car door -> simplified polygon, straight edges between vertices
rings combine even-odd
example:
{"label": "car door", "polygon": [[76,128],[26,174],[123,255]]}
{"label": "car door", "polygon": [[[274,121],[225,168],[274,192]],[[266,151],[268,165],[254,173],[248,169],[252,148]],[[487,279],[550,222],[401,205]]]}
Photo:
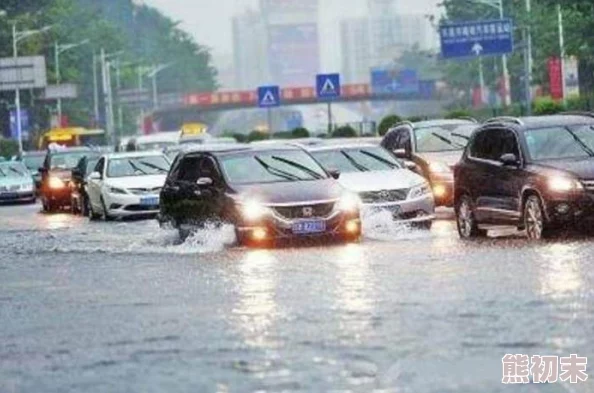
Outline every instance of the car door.
{"label": "car door", "polygon": [[224,180],[216,159],[212,156],[207,154],[202,157],[200,162],[199,179],[211,179],[212,183],[197,184],[197,189],[199,192],[202,200],[203,212],[203,217],[208,220],[219,220],[223,217],[225,190],[225,185]]}
{"label": "car door", "polygon": [[[520,217],[520,197],[523,181],[523,159],[520,152],[519,141],[514,130],[501,127],[503,128],[495,130],[493,136],[498,147],[496,152],[497,156],[492,159],[498,163],[492,167],[490,178],[492,182],[488,189],[490,193],[489,197],[491,221],[504,224],[515,224]],[[504,165],[499,158],[506,154],[513,154],[517,159],[517,165]]]}
{"label": "car door", "polygon": [[179,224],[186,225],[200,225],[206,220],[205,196],[197,182],[200,177],[200,163],[204,155],[202,154],[191,154],[184,157],[180,165],[178,179],[176,186],[176,196],[172,204],[173,214]]}
{"label": "car door", "polygon": [[94,210],[98,211],[102,208],[101,203],[101,191],[103,183],[106,161],[105,156],[99,159],[92,173],[98,173],[101,177],[97,179],[88,178],[88,192],[89,200]]}
{"label": "car door", "polygon": [[160,209],[161,219],[165,221],[173,220],[175,223],[179,217],[178,212],[178,206],[180,199],[180,193],[179,176],[181,165],[184,159],[179,156],[173,162],[163,188],[160,195]]}

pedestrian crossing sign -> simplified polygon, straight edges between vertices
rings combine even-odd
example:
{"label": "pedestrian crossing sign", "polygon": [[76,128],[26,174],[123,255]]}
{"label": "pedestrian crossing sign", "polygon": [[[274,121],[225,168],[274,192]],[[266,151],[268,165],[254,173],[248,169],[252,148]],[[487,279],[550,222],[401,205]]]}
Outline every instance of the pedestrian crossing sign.
{"label": "pedestrian crossing sign", "polygon": [[318,98],[336,98],[341,96],[340,74],[336,73],[334,74],[321,74],[317,75],[316,80],[316,89]]}
{"label": "pedestrian crossing sign", "polygon": [[258,88],[258,103],[259,107],[263,108],[272,107],[276,107],[280,105],[280,90],[279,86],[262,86]]}

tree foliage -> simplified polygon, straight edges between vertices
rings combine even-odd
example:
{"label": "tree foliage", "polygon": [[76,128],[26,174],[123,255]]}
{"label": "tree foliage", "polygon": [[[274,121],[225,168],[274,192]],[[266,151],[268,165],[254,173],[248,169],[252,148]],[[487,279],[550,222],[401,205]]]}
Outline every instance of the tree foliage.
{"label": "tree foliage", "polygon": [[388,130],[394,126],[396,124],[402,121],[401,117],[397,115],[388,115],[382,119],[378,127],[378,131],[380,136],[382,136],[386,134]]}
{"label": "tree foliage", "polygon": [[339,127],[333,131],[332,136],[334,138],[344,138],[357,137],[357,131],[352,127],[348,125],[344,126]]}

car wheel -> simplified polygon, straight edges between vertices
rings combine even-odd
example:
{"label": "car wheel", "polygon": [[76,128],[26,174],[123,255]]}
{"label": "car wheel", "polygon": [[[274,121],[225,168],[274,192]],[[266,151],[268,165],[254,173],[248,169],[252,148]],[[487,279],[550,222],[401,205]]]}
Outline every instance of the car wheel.
{"label": "car wheel", "polygon": [[93,206],[89,200],[88,204],[89,212],[89,219],[92,221],[99,220],[97,219],[101,218],[101,215],[95,212]]}
{"label": "car wheel", "polygon": [[480,237],[486,235],[486,231],[479,229],[474,213],[470,196],[465,195],[461,197],[456,210],[456,215],[457,227],[459,235],[462,239],[468,239]]}
{"label": "car wheel", "polygon": [[546,227],[545,217],[541,201],[539,197],[535,195],[530,195],[527,199],[524,205],[523,218],[524,216],[524,226],[528,239],[533,240],[540,240],[547,236],[549,232]]}
{"label": "car wheel", "polygon": [[90,215],[89,214],[90,209],[89,204],[90,206],[88,197],[82,197],[81,206],[81,215],[86,216]]}
{"label": "car wheel", "polygon": [[415,222],[411,224],[411,227],[414,229],[425,230],[430,230],[432,227],[433,221],[432,221],[428,220],[430,221]]}

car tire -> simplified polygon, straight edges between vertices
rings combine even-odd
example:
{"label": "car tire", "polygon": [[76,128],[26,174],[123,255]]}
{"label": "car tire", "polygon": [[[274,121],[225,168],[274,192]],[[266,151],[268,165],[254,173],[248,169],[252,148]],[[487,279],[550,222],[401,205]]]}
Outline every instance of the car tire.
{"label": "car tire", "polygon": [[85,216],[89,216],[90,206],[88,197],[80,197],[82,198],[81,207],[81,215],[87,217]]}
{"label": "car tire", "polygon": [[93,221],[95,221],[102,217],[101,216],[101,215],[95,212],[93,207],[89,200],[88,208],[89,206],[89,211],[88,215],[90,220]]}
{"label": "car tire", "polygon": [[411,226],[413,229],[424,230],[431,230],[433,222],[434,221],[423,221],[421,222],[416,222],[411,224]]}
{"label": "car tire", "polygon": [[525,201],[523,207],[523,226],[526,232],[528,239],[536,241],[541,240],[550,236],[552,231],[547,225],[542,202],[539,196],[535,195],[530,195]]}
{"label": "car tire", "polygon": [[465,239],[471,239],[486,236],[486,231],[479,229],[475,216],[471,197],[468,195],[462,195],[455,209],[457,228],[460,238]]}

